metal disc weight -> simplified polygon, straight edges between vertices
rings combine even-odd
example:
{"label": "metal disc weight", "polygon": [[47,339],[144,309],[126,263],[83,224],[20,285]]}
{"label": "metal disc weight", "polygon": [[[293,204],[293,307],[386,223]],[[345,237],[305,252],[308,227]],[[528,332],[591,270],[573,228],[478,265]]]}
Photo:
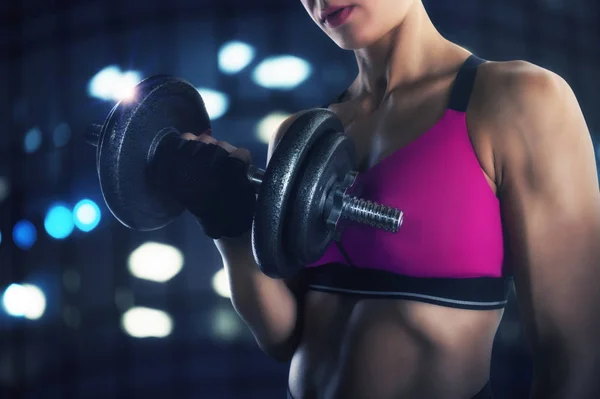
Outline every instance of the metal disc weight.
{"label": "metal disc weight", "polygon": [[175,130],[181,134],[187,132],[202,132],[210,127],[210,121],[202,99],[196,89],[190,84],[183,80],[168,76],[156,76],[144,80],[135,87],[135,97],[129,101],[122,101],[113,108],[102,128],[97,152],[97,166],[102,193],[110,211],[122,224],[133,229],[144,231],[162,228],[183,212],[184,208],[160,183],[152,179],[148,172],[148,155],[154,140],[160,132],[170,128]]}
{"label": "metal disc weight", "polygon": [[292,251],[291,256],[300,264],[306,265],[318,261],[325,253],[335,236],[335,232],[326,225],[325,205],[328,195],[335,186],[344,182],[345,177],[356,168],[355,148],[351,140],[343,133],[334,133],[322,137],[313,147],[303,168],[302,176],[291,196],[293,211],[286,220],[284,235],[286,248]]}
{"label": "metal disc weight", "polygon": [[303,172],[303,167],[308,155],[320,138],[332,132],[343,132],[343,126],[336,114],[326,109],[313,109],[301,113],[292,123],[277,145],[272,155],[260,186],[252,232],[252,245],[255,259],[264,274],[277,278],[288,278],[293,276],[305,266],[294,259],[292,250],[286,247],[286,240],[283,235],[285,220],[294,210],[292,205],[294,201],[290,199],[292,193],[296,188]]}

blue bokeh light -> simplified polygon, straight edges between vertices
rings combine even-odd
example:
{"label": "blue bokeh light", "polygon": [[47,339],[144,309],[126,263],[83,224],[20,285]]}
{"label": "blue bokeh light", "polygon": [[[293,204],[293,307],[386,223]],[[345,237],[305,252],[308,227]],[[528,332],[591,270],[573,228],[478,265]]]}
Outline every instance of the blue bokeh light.
{"label": "blue bokeh light", "polygon": [[34,245],[37,240],[37,231],[34,225],[29,220],[23,219],[16,223],[13,229],[13,241],[20,249],[24,250],[28,250]]}
{"label": "blue bokeh light", "polygon": [[71,211],[65,205],[53,205],[48,211],[45,218],[44,225],[46,232],[52,237],[56,239],[65,239],[71,234],[74,228],[73,216]]}

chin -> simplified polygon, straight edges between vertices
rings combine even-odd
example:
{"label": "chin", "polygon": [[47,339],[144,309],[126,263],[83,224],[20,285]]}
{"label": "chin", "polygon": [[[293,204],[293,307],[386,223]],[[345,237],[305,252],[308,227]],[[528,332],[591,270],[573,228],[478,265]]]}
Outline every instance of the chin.
{"label": "chin", "polygon": [[365,48],[369,46],[377,40],[374,39],[365,35],[349,34],[341,35],[332,38],[335,43],[342,49],[347,50],[357,50]]}

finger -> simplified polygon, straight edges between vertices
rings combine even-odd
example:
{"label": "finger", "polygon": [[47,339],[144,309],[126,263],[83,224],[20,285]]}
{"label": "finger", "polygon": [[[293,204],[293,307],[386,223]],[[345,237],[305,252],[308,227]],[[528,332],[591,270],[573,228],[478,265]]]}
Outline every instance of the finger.
{"label": "finger", "polygon": [[200,134],[197,139],[199,141],[201,141],[210,144],[216,144],[217,142],[217,140],[211,136],[206,134]]}
{"label": "finger", "polygon": [[226,142],[222,141],[217,141],[215,144],[221,147],[230,153],[237,149],[238,148]]}
{"label": "finger", "polygon": [[197,140],[197,138],[199,137],[192,133],[185,133],[181,135],[181,138],[187,140]]}
{"label": "finger", "polygon": [[252,164],[252,157],[250,151],[244,148],[237,148],[231,152],[230,156],[240,159],[249,165]]}

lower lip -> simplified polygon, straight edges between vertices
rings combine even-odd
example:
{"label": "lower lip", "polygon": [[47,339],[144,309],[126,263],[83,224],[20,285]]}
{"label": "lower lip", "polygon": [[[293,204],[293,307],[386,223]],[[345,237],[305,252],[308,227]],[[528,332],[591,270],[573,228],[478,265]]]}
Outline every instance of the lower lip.
{"label": "lower lip", "polygon": [[346,7],[340,11],[332,15],[328,16],[325,20],[326,25],[331,28],[335,28],[340,26],[346,22],[350,16],[354,8],[355,7]]}

